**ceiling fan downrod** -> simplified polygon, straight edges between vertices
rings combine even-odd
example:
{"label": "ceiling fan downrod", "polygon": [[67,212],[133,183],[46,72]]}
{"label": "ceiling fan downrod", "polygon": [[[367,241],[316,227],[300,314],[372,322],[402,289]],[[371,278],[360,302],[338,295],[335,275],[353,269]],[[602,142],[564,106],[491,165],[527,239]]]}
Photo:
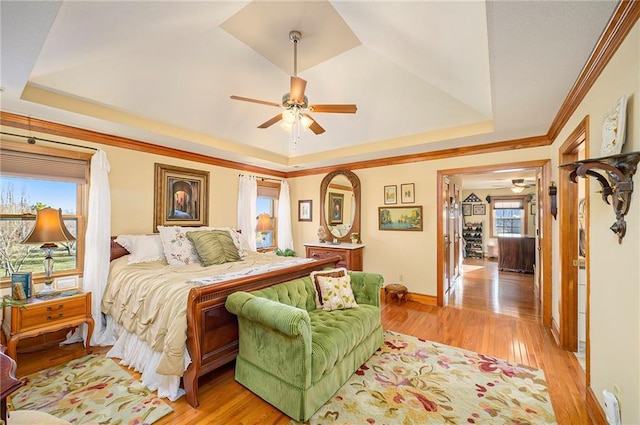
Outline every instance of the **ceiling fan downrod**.
{"label": "ceiling fan downrod", "polygon": [[297,44],[300,39],[301,39],[302,35],[303,34],[299,31],[293,30],[294,31],[290,31],[289,36],[290,40],[293,42],[294,46],[294,71],[293,75],[297,77]]}

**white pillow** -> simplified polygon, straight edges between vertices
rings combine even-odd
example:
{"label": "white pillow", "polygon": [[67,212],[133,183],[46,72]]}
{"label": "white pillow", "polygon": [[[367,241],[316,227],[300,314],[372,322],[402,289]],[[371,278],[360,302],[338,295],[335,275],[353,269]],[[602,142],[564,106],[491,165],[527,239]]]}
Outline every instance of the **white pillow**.
{"label": "white pillow", "polygon": [[341,277],[347,275],[347,268],[336,268],[334,269],[327,269],[319,271],[314,271],[310,273],[311,280],[314,287],[315,295],[316,308],[322,308],[323,306],[319,284],[318,277],[322,276],[325,277]]}
{"label": "white pillow", "polygon": [[161,240],[160,235],[152,234],[154,235],[119,235],[115,241],[129,251],[128,264],[165,260],[164,250]]}
{"label": "white pillow", "polygon": [[328,311],[343,309],[356,308],[358,307],[350,283],[351,276],[349,275],[339,277],[330,277],[318,276],[319,285],[323,304],[323,310]]}

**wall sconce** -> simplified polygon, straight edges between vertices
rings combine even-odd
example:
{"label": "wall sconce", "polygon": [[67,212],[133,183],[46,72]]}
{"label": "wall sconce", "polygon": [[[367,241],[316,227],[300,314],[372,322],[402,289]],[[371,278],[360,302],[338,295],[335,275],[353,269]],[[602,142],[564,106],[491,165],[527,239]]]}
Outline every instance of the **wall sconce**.
{"label": "wall sconce", "polygon": [[490,204],[491,202],[491,196],[489,195],[487,195],[485,199],[486,199],[487,203]]}
{"label": "wall sconce", "polygon": [[548,190],[550,199],[550,212],[554,219],[557,219],[557,188],[554,181],[552,181],[550,185]]}

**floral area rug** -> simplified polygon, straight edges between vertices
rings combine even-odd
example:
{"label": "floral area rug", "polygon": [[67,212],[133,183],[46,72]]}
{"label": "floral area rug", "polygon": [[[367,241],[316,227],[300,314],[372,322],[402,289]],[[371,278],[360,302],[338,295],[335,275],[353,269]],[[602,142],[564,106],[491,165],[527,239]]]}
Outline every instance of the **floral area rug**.
{"label": "floral area rug", "polygon": [[312,425],[323,424],[486,424],[555,424],[556,422],[545,380],[543,371],[516,364],[485,355],[440,344],[386,330],[384,344],[346,383],[326,404],[317,411],[307,423]]}
{"label": "floral area rug", "polygon": [[45,412],[74,424],[135,425],[151,424],[174,410],[171,407],[156,397],[154,393],[144,387],[111,359],[103,356],[91,355],[27,376],[27,384],[11,395],[11,404],[14,410],[36,410]]}

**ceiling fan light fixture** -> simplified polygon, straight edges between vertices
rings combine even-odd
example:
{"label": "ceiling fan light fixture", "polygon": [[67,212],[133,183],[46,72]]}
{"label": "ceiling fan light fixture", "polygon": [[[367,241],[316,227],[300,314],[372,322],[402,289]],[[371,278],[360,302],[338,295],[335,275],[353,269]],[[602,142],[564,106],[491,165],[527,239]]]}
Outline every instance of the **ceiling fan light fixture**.
{"label": "ceiling fan light fixture", "polygon": [[296,120],[297,116],[296,112],[294,108],[290,108],[288,109],[287,109],[282,112],[282,116],[283,122],[289,125],[289,128]]}
{"label": "ceiling fan light fixture", "polygon": [[310,129],[309,128],[313,123],[314,121],[310,118],[307,116],[304,115],[300,117],[300,122],[302,126],[306,129]]}
{"label": "ceiling fan light fixture", "polygon": [[515,193],[522,193],[524,191],[524,187],[518,186],[513,186],[512,188],[511,186],[511,191]]}
{"label": "ceiling fan light fixture", "polygon": [[282,129],[289,133],[291,132],[293,127],[293,123],[289,123],[283,120],[282,122],[281,120],[280,126]]}

